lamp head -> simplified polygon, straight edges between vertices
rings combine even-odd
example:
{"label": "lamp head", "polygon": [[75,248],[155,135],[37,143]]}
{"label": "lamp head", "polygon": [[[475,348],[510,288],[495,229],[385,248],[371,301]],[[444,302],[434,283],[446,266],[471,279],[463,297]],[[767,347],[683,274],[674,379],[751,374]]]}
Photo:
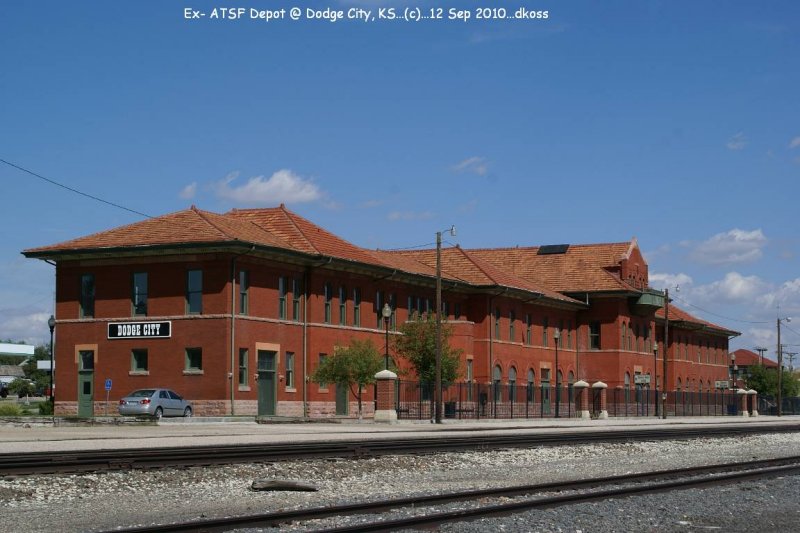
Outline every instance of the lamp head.
{"label": "lamp head", "polygon": [[554,332],[553,335],[555,340],[558,340],[560,337],[560,332],[559,328],[554,328]]}
{"label": "lamp head", "polygon": [[48,320],[47,322],[48,326],[51,331],[54,329],[56,322],[56,321],[53,315],[51,315]]}
{"label": "lamp head", "polygon": [[392,314],[392,310],[388,303],[385,303],[382,309],[381,313],[384,319],[386,319],[390,318]]}
{"label": "lamp head", "polygon": [[456,227],[453,225],[452,224],[450,230],[450,235],[454,237],[456,236]]}

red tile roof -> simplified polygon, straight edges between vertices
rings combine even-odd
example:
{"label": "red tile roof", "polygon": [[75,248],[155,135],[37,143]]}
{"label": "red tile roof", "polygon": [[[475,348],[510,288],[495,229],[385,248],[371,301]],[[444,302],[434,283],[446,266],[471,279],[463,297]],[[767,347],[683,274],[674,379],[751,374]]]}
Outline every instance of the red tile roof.
{"label": "red tile roof", "polygon": [[620,279],[618,274],[613,271],[619,267],[619,263],[629,252],[633,242],[570,245],[564,253],[540,254],[541,247],[525,247],[482,249],[470,250],[471,253],[500,268],[508,270],[520,277],[546,286],[552,290],[563,292],[633,291],[637,290]]}
{"label": "red tile roof", "polygon": [[[740,333],[696,317],[671,303],[669,304],[669,315],[670,323],[677,322],[685,322],[694,324],[698,326],[714,330],[731,335],[739,335]],[[656,310],[656,317],[663,320],[665,317],[665,311],[663,307]]]}
{"label": "red tile roof", "polygon": [[763,361],[762,360],[758,353],[745,349],[738,349],[733,352],[736,355],[735,362],[738,366],[752,366],[762,364],[767,368],[778,368],[778,363],[764,356]]}

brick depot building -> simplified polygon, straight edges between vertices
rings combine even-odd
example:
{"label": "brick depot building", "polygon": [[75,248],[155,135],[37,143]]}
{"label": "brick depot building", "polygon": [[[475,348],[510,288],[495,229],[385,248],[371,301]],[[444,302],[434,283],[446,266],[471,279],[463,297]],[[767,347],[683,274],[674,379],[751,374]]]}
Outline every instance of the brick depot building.
{"label": "brick depot building", "polygon": [[[115,413],[115,401],[136,388],[170,387],[193,401],[197,415],[327,416],[355,412],[354,399],[345,387],[312,383],[307,379],[323,358],[352,339],[370,339],[383,352],[385,332],[381,310],[386,302],[394,310],[389,322],[390,335],[397,335],[397,326],[420,313],[434,312],[436,250],[393,252],[369,250],[355,246],[281,206],[277,208],[241,210],[218,214],[192,208],[50,246],[25,250],[23,255],[56,263],[56,414],[90,416],[105,412],[105,382],[111,380],[109,413]],[[470,382],[546,386],[583,380],[604,382],[610,387],[634,388],[637,375],[650,375],[662,383],[663,332],[665,322],[662,293],[648,288],[648,269],[635,240],[621,243],[466,250],[458,246],[442,249],[443,317],[452,329],[451,345],[462,349],[461,379]],[[698,319],[670,304],[667,390],[707,391],[729,377],[728,340],[739,333]]]}

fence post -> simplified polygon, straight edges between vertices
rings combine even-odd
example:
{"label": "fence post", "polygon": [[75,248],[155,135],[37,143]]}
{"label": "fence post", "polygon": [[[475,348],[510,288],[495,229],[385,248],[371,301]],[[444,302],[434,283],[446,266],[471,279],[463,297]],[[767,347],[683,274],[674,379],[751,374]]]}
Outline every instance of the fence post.
{"label": "fence post", "polygon": [[592,389],[599,389],[600,395],[600,410],[598,414],[597,418],[602,419],[608,419],[607,402],[607,384],[601,381],[597,381],[592,385]]}
{"label": "fence post", "polygon": [[394,403],[395,387],[397,376],[394,372],[387,370],[382,370],[375,375],[377,382],[377,404],[373,419],[377,423],[396,423],[398,418]]}
{"label": "fence post", "polygon": [[590,419],[590,415],[588,399],[589,391],[589,384],[585,381],[581,380],[573,384],[573,388],[575,392],[577,417],[583,419]]}
{"label": "fence post", "polygon": [[749,389],[747,392],[748,396],[749,394],[749,398],[751,409],[750,417],[755,417],[759,416],[758,410],[757,399],[757,391],[753,389]]}

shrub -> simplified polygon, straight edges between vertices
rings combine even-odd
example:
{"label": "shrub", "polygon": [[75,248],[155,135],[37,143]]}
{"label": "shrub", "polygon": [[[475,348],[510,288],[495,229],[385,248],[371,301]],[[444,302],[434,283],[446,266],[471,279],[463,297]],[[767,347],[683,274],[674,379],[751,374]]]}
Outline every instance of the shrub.
{"label": "shrub", "polygon": [[52,402],[48,399],[48,400],[39,403],[38,406],[39,415],[53,415],[53,406]]}
{"label": "shrub", "polygon": [[23,412],[21,407],[15,403],[2,403],[0,406],[0,416],[22,416]]}

